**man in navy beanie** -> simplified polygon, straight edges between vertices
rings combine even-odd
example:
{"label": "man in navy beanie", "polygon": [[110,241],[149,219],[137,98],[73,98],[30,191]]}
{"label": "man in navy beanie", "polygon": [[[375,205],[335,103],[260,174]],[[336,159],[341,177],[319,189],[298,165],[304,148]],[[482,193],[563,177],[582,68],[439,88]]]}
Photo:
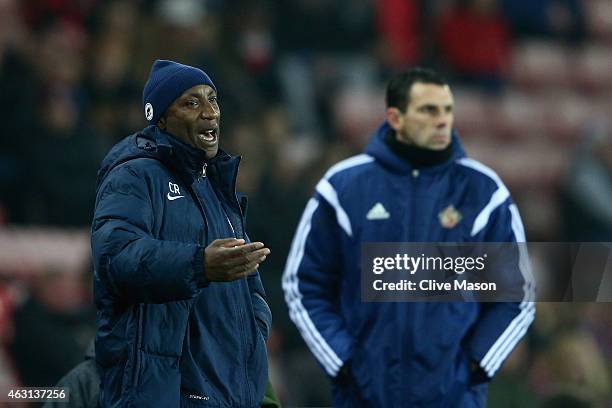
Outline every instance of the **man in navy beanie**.
{"label": "man in navy beanie", "polygon": [[215,85],[205,72],[197,68],[166,60],[156,60],[142,95],[144,113],[149,126],[116,144],[103,161],[98,174],[95,210],[92,226],[92,251],[94,263],[94,288],[97,311],[96,362],[100,377],[100,405],[104,407],[188,407],[192,406],[239,407],[259,407],[262,402],[268,376],[266,341],[271,323],[271,315],[257,268],[270,252],[261,242],[250,242],[245,230],[246,199],[235,192],[235,184],[240,159],[219,149],[220,110]]}

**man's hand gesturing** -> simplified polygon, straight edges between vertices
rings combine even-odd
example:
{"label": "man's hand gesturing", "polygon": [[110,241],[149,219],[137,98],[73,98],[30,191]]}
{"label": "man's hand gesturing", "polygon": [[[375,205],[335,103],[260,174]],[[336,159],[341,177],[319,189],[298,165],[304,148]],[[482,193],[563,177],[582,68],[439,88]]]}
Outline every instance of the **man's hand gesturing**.
{"label": "man's hand gesturing", "polygon": [[231,281],[239,279],[253,273],[271,251],[260,242],[255,242],[246,244],[244,239],[227,238],[225,239],[217,239],[205,248],[204,259],[204,270],[206,278],[210,281]]}

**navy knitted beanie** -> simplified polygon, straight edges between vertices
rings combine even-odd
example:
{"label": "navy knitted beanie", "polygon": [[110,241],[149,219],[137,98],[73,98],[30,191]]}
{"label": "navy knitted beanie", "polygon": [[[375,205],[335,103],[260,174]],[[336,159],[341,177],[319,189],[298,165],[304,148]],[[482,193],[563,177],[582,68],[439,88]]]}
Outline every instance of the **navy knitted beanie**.
{"label": "navy knitted beanie", "polygon": [[168,60],[156,60],[152,66],[149,78],[143,90],[142,101],[146,119],[150,125],[156,124],[169,105],[184,92],[188,89],[197,85],[210,85],[216,92],[216,88],[209,76],[200,69]]}

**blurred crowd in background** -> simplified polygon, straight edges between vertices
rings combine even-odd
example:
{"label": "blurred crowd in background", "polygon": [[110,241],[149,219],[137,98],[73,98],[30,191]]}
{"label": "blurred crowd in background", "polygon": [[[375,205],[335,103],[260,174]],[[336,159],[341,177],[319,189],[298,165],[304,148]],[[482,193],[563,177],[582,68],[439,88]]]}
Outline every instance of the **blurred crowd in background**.
{"label": "blurred crowd in background", "polygon": [[[3,115],[0,142],[0,390],[12,386],[50,386],[82,359],[86,346],[95,334],[95,312],[92,303],[88,229],[94,205],[96,173],[100,161],[115,142],[146,126],[140,95],[154,59],[172,59],[205,69],[218,87],[221,110],[221,148],[243,156],[238,188],[249,195],[248,228],[251,238],[265,242],[272,252],[261,271],[274,315],[274,328],[269,344],[272,383],[287,406],[329,406],[329,384],[289,320],[279,283],[293,233],[313,186],[332,163],[361,151],[373,129],[384,119],[384,85],[391,74],[416,64],[436,68],[449,78],[456,102],[456,125],[468,154],[497,170],[520,207],[529,241],[612,241],[612,0],[150,0],[128,1],[72,0],[0,0],[0,111]],[[490,389],[490,407],[611,406],[612,396],[612,308],[609,303],[541,303],[535,324]]]}

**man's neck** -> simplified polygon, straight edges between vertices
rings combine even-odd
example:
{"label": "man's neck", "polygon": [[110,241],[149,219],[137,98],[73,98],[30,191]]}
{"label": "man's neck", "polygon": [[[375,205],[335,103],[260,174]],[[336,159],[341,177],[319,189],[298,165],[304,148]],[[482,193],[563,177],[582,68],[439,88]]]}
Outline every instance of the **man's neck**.
{"label": "man's neck", "polygon": [[385,136],[385,142],[393,152],[401,158],[407,161],[412,167],[417,168],[429,167],[445,163],[449,160],[452,155],[453,151],[451,142],[445,149],[439,150],[432,150],[401,142],[397,139],[395,131],[389,130]]}

